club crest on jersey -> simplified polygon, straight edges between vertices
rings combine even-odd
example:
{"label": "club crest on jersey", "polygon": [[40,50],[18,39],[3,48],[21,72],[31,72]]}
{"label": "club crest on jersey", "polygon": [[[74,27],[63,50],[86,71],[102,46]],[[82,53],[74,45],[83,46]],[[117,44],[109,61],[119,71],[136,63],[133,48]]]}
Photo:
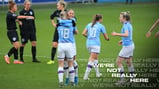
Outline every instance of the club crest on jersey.
{"label": "club crest on jersey", "polygon": [[13,37],[12,40],[15,41],[16,41],[16,37]]}
{"label": "club crest on jersey", "polygon": [[12,14],[13,17],[14,15],[14,17],[18,15],[14,14]]}
{"label": "club crest on jersey", "polygon": [[25,42],[25,40],[26,39],[22,38],[22,42]]}
{"label": "club crest on jersey", "polygon": [[31,10],[30,12],[29,12],[31,16],[33,13]]}

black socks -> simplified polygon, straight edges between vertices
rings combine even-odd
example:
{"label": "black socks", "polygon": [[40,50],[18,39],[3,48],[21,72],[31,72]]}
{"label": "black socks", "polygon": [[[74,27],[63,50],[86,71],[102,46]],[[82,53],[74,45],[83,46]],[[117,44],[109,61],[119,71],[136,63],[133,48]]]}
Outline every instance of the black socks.
{"label": "black socks", "polygon": [[53,47],[51,53],[51,60],[53,61],[56,53],[56,49],[58,48]]}

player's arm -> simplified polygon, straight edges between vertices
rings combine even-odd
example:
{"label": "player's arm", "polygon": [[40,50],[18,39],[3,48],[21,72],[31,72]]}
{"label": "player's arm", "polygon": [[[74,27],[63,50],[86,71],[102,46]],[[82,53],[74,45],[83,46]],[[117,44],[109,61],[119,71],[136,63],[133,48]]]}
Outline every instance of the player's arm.
{"label": "player's arm", "polygon": [[21,22],[18,18],[16,21],[21,27],[22,24],[22,20]]}
{"label": "player's arm", "polygon": [[78,30],[76,30],[78,29],[74,30],[74,34],[78,35],[76,34],[78,34]]}
{"label": "player's arm", "polygon": [[154,29],[159,23],[159,18],[151,27],[147,33],[146,32],[146,37],[150,37],[151,35],[151,33]]}
{"label": "player's arm", "polygon": [[105,40],[109,41],[109,38],[107,34],[105,33],[103,33],[103,35],[105,39]]}
{"label": "player's arm", "polygon": [[56,27],[55,19],[54,19],[56,15],[55,16],[56,12],[56,10],[54,13],[50,15],[51,22],[54,27]]}
{"label": "player's arm", "polygon": [[112,36],[117,36],[124,37],[128,37],[129,34],[128,30],[124,30],[126,31],[123,33],[112,32]]}
{"label": "player's arm", "polygon": [[117,43],[120,45],[122,45],[122,40],[121,40]]}
{"label": "player's arm", "polygon": [[34,20],[32,20],[33,22],[33,27],[35,32],[36,32],[36,28],[35,21],[35,15],[34,10],[32,10],[33,14],[32,16],[34,17]]}
{"label": "player's arm", "polygon": [[51,21],[53,26],[56,27],[56,24],[53,18]]}
{"label": "player's arm", "polygon": [[86,37],[87,37],[87,30],[85,28],[84,31],[82,33],[83,36]]}
{"label": "player's arm", "polygon": [[17,19],[34,19],[34,17],[32,16],[23,16],[19,15],[21,16],[17,16]]}

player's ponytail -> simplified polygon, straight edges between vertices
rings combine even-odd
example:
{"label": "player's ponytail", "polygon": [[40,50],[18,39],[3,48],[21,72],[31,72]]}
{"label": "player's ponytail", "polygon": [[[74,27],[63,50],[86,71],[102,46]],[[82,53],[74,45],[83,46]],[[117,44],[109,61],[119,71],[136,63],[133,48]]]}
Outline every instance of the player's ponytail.
{"label": "player's ponytail", "polygon": [[128,11],[126,12],[121,12],[121,15],[123,15],[123,18],[127,20],[125,21],[131,21],[130,14],[130,12]]}
{"label": "player's ponytail", "polygon": [[17,4],[11,0],[8,1],[8,7],[10,11],[14,6],[15,5]]}
{"label": "player's ponytail", "polygon": [[93,19],[91,27],[93,27],[97,21],[101,20],[102,19],[102,15],[98,14],[96,14]]}

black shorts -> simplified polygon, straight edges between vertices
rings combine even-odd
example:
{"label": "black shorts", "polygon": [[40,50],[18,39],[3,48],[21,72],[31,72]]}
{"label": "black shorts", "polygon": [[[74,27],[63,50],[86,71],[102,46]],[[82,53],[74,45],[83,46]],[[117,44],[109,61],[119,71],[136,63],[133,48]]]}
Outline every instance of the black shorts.
{"label": "black shorts", "polygon": [[7,35],[11,43],[13,43],[19,41],[19,38],[16,30],[8,30]]}
{"label": "black shorts", "polygon": [[30,33],[25,32],[27,33],[21,33],[21,43],[24,44],[28,42],[28,40],[32,41],[36,41],[36,33],[34,32],[28,32]]}
{"label": "black shorts", "polygon": [[53,37],[53,42],[58,42],[58,32],[56,27]]}

